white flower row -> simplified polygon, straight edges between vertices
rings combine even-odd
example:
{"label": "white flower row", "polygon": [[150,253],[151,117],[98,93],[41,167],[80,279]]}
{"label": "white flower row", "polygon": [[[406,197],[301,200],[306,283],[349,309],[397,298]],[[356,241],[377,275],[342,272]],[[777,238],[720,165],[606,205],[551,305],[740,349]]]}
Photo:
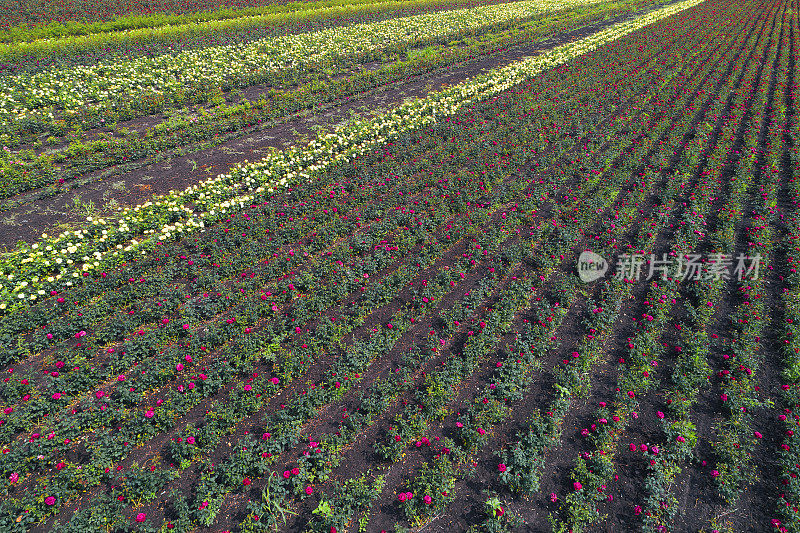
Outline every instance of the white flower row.
{"label": "white flower row", "polygon": [[527,58],[419,99],[412,100],[381,116],[335,128],[332,133],[323,134],[303,147],[296,146],[281,152],[275,151],[259,162],[240,164],[225,174],[203,181],[180,192],[174,191],[138,206],[126,209],[114,220],[88,218],[85,229],[61,234],[55,238],[43,235],[41,241],[0,256],[0,309],[6,309],[11,301],[21,306],[23,301],[36,299],[49,291],[71,286],[85,272],[107,270],[138,255],[146,255],[161,243],[175,240],[203,229],[230,212],[246,207],[265,194],[301,181],[308,181],[333,163],[343,159],[352,159],[387,141],[395,139],[402,133],[433,124],[438,118],[454,114],[461,108],[496,95],[542,72],[659,20],[698,4],[704,0],[688,0],[653,12],[628,22],[617,24],[581,40],[560,46],[544,54]]}
{"label": "white flower row", "polygon": [[116,102],[173,94],[191,87],[205,86],[229,88],[237,85],[237,81],[306,65],[321,65],[345,58],[357,57],[401,44],[413,42],[421,37],[436,38],[523,19],[538,13],[598,2],[602,0],[525,0],[511,3],[447,11],[326,29],[319,31],[258,40],[250,43],[211,47],[154,57],[142,57],[127,61],[103,62],[97,65],[50,69],[33,75],[21,74],[0,79],[0,120],[13,121],[25,117],[49,120],[54,109],[62,108],[69,114],[89,107],[113,109]]}

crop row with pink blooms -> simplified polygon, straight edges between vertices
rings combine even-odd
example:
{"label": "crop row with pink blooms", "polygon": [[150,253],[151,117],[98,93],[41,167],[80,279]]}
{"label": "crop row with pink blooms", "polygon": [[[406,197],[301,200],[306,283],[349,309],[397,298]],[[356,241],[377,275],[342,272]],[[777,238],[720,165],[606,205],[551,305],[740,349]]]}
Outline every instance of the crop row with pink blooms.
{"label": "crop row with pink blooms", "polygon": [[[796,530],[800,525],[800,483],[798,479],[800,458],[800,447],[797,442],[800,401],[800,356],[800,340],[797,327],[800,322],[800,275],[798,271],[798,254],[800,247],[800,189],[800,123],[792,107],[797,97],[797,79],[793,74],[785,86],[785,104],[778,106],[780,117],[785,119],[785,126],[782,132],[776,132],[774,139],[782,149],[780,165],[788,159],[786,196],[780,200],[781,211],[780,216],[785,225],[778,249],[787,263],[781,277],[785,288],[781,296],[783,331],[779,332],[782,345],[783,365],[781,395],[776,403],[778,408],[776,424],[781,435],[778,453],[780,464],[776,515],[771,524],[782,533]],[[795,37],[790,41],[789,64],[796,65],[800,56],[800,46],[797,37],[800,25],[797,17],[792,17],[787,25]]]}

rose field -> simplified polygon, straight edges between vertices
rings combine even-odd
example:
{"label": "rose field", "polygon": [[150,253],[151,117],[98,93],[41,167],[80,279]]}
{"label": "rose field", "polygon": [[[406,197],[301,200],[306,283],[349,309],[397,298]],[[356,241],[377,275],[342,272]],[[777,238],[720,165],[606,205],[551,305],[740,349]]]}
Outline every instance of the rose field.
{"label": "rose field", "polygon": [[800,0],[311,0],[302,2],[131,0],[112,2],[15,0],[0,30],[0,532],[622,532],[800,532],[800,131],[795,70],[800,57]]}

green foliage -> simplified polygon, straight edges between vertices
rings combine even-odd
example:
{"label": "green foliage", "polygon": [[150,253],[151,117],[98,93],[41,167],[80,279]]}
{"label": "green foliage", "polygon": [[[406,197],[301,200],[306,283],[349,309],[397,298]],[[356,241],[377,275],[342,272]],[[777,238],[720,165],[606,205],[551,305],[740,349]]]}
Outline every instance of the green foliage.
{"label": "green foliage", "polygon": [[500,481],[512,491],[521,495],[531,495],[538,492],[540,478],[543,473],[545,451],[556,441],[551,424],[536,413],[526,434],[518,434],[516,443],[499,453],[500,462],[506,465],[506,471],[498,474]]}
{"label": "green foliage", "polygon": [[[412,497],[402,502],[401,506],[408,520],[415,526],[423,524],[433,516],[443,511],[455,497],[453,491],[455,484],[455,470],[448,455],[442,454],[432,461],[424,463],[420,469],[418,475],[407,485],[407,491],[412,493]],[[426,496],[430,497],[430,503],[426,502]]]}

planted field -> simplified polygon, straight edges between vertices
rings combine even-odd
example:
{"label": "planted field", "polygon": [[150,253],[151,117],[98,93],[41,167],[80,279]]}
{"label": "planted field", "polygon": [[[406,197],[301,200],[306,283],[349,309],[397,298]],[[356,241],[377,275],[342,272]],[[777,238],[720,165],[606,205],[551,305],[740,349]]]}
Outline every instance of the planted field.
{"label": "planted field", "polygon": [[[487,531],[800,531],[800,449],[795,437],[800,430],[800,279],[795,258],[800,237],[800,131],[795,110],[800,7],[797,0],[693,0],[667,3],[638,0],[433,5],[403,16],[382,3],[374,18],[302,31],[263,22],[256,39],[232,33],[229,43],[93,60],[90,41],[7,40],[8,65],[0,79],[5,146],[0,268],[0,531]],[[29,45],[56,48],[65,60],[44,66],[9,49]],[[136,39],[167,26],[177,29],[157,44],[185,42],[179,22],[152,22]],[[78,29],[99,43],[124,43],[110,31],[88,23]],[[124,131],[103,126],[105,119],[127,125]]]}

